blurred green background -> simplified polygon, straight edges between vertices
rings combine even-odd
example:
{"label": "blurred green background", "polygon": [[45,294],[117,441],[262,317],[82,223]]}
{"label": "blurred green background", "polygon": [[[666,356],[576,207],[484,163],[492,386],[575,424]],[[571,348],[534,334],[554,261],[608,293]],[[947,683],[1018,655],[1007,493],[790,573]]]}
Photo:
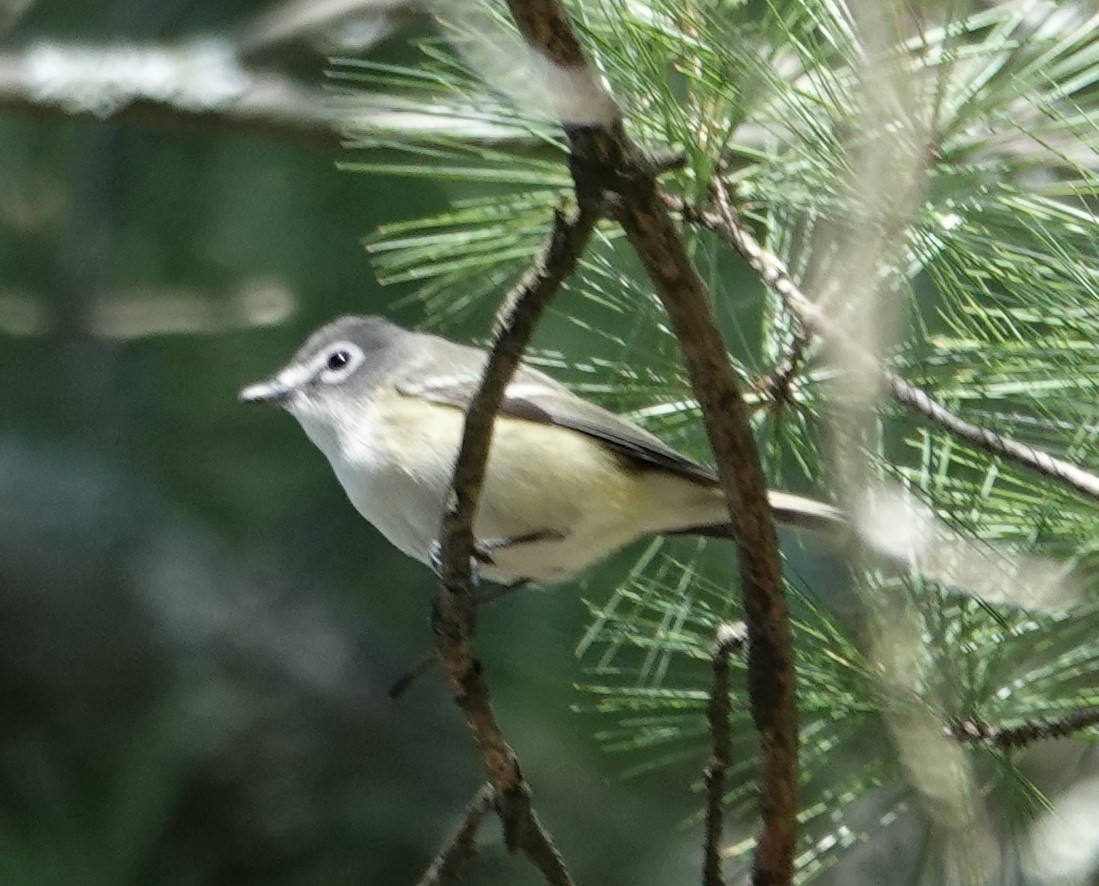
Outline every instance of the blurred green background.
{"label": "blurred green background", "polygon": [[[236,390],[277,366],[315,326],[343,312],[383,312],[410,324],[424,320],[404,289],[378,287],[360,240],[379,224],[427,212],[448,200],[434,184],[337,171],[338,154],[269,134],[243,134],[214,126],[28,115],[6,102],[0,121],[0,769],[0,884],[395,884],[415,882],[481,781],[480,762],[440,678],[429,674],[399,703],[386,698],[386,688],[429,645],[428,604],[435,585],[428,571],[394,551],[349,507],[323,459],[286,414],[237,406]],[[523,759],[543,816],[581,882],[660,884],[694,876],[701,855],[697,826],[682,826],[699,802],[691,788],[705,760],[625,781],[622,762],[598,749],[592,718],[571,712],[583,668],[572,652],[588,616],[575,587],[519,595],[484,618],[478,638],[501,716]],[[3,4],[2,54],[53,39],[152,43],[233,32],[271,7],[255,0],[34,0]],[[492,821],[467,881],[486,884],[539,882],[529,866],[506,856]],[[277,63],[311,86],[322,84],[325,55],[298,49]],[[378,58],[412,59],[400,32],[368,48]],[[456,335],[484,335],[491,318],[473,315]],[[569,349],[566,323],[542,343]],[[605,598],[611,589],[594,576],[589,593]]]}
{"label": "blurred green background", "polygon": [[[0,886],[415,884],[484,779],[468,730],[437,673],[428,674],[397,702],[386,691],[430,647],[431,572],[395,551],[350,507],[324,459],[287,414],[237,404],[239,388],[279,367],[313,329],[343,312],[376,312],[468,340],[487,336],[495,302],[542,241],[551,206],[569,186],[555,129],[440,49],[419,3],[393,0],[0,0]],[[569,586],[515,594],[482,616],[477,642],[500,718],[577,883],[649,885],[697,881],[702,861],[699,785],[709,749],[703,717],[714,623],[737,612],[728,547],[676,539],[630,581],[631,549]],[[1030,103],[1072,145],[1094,98],[1094,17],[1083,4],[1061,4],[1046,43],[987,47],[987,34],[1016,34],[1015,9],[989,4],[962,38],[1000,71],[987,96],[967,86],[952,125],[959,144],[938,163],[921,229],[936,246],[910,292],[914,315],[896,365],[964,414],[1093,466],[1094,375],[1093,240],[1074,207],[1041,197],[1065,187],[1095,193],[1091,167],[1063,183],[1044,152],[1016,154],[1009,127],[995,187],[986,187],[988,132]],[[972,848],[917,777],[952,770],[940,757],[915,765],[901,753],[912,691],[937,725],[960,719],[1011,725],[1095,708],[1094,604],[1048,622],[884,576],[901,634],[917,623],[927,662],[898,690],[869,647],[865,607],[842,559],[818,540],[785,536],[786,569],[798,618],[803,776],[800,871],[823,882],[934,882],[951,858],[939,845]],[[638,262],[606,226],[537,334],[538,357],[578,389],[622,410],[656,405],[668,441],[704,458],[699,422]],[[976,537],[1040,553],[1095,558],[1092,504],[977,455],[899,409],[882,424],[881,466]],[[1046,883],[1050,866],[1024,871],[1031,843],[1094,868],[1094,732],[1016,756],[965,743],[965,757],[995,822],[1005,882]],[[761,92],[803,113],[791,150],[755,165],[747,199],[776,190],[774,235],[808,246],[835,207],[806,193],[829,181],[843,149],[814,93],[779,77]],[[745,376],[767,372],[789,329],[747,265],[700,234],[690,244]],[[816,445],[827,417],[827,362],[811,367],[801,406],[758,418],[769,482],[821,497],[830,477]],[[640,3],[608,52],[631,119],[644,121],[645,79],[672,69],[632,65],[663,40]],[[754,735],[744,705],[736,706],[727,846],[745,848],[754,828]],[[509,857],[490,818],[464,882],[495,886],[541,883],[526,861]],[[757,67],[751,35],[701,66],[701,92],[723,100],[726,72]],[[710,4],[749,26],[765,9],[784,40],[786,4]],[[825,42],[807,59],[844,102],[844,69]],[[657,81],[653,111],[678,120],[682,72]],[[352,116],[359,151],[338,146],[336,108]],[[1063,799],[1079,787],[1087,802],[1076,823]],[[575,656],[597,609],[594,654]],[[722,48],[725,20],[715,17],[707,43]],[[1058,61],[1049,78],[1036,58]]]}

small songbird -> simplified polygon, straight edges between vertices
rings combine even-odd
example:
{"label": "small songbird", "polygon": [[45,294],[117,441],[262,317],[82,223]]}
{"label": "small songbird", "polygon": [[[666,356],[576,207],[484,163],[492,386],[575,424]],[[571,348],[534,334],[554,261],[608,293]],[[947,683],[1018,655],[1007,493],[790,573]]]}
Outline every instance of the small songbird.
{"label": "small songbird", "polygon": [[[731,534],[725,501],[715,472],[680,454],[642,428],[582,398],[542,372],[522,365],[508,387],[496,422],[474,529],[482,578],[507,584],[529,581],[545,585],[565,581],[625,545],[645,536],[693,534],[726,537]],[[467,409],[487,360],[487,352],[430,334],[408,331],[378,316],[346,316],[319,328],[279,372],[240,391],[242,403],[277,403],[289,411],[328,460],[353,506],[397,548],[425,564],[437,558],[439,533]],[[784,524],[826,530],[842,529],[846,522],[833,506],[774,490],[769,497],[776,518]]]}

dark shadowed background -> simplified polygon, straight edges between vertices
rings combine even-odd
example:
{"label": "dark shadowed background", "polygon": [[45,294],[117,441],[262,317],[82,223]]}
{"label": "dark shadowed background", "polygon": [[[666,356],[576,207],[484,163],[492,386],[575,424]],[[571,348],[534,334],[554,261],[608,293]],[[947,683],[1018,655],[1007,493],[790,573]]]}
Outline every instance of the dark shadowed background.
{"label": "dark shadowed background", "polygon": [[[385,697],[387,685],[427,649],[431,574],[392,549],[350,508],[323,460],[287,415],[236,404],[238,387],[276,367],[315,326],[343,312],[383,312],[412,324],[424,319],[415,304],[392,308],[409,290],[379,288],[360,240],[378,225],[441,207],[447,196],[431,184],[337,171],[338,155],[275,136],[159,121],[102,122],[6,114],[0,121],[0,730],[0,882],[7,884],[398,884],[414,882],[480,782],[480,764],[441,679],[430,674],[398,703]],[[521,594],[484,618],[479,638],[502,718],[522,753],[544,815],[582,882],[657,883],[698,864],[697,828],[679,828],[698,802],[689,785],[704,763],[633,780],[620,779],[624,765],[597,748],[591,719],[570,711],[583,671],[572,652],[587,617],[580,596],[610,594],[596,575],[587,587]],[[44,40],[169,41],[235,29],[267,5],[243,0],[54,0],[33,3],[1,34],[8,51]],[[529,868],[506,857],[494,822],[481,835],[488,847],[468,875],[470,883],[536,883]],[[322,83],[324,56],[304,54],[291,61],[303,83]],[[370,49],[379,58],[408,54],[400,36]],[[491,319],[486,313],[455,334],[485,335]],[[564,324],[542,342],[568,350]]]}

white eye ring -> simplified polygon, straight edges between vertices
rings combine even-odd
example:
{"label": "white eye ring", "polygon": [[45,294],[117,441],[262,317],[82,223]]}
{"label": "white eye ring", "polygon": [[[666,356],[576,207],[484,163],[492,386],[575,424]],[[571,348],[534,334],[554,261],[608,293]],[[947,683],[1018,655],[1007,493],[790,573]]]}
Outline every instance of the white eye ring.
{"label": "white eye ring", "polygon": [[332,344],[318,359],[320,370],[318,376],[319,380],[325,383],[337,383],[349,377],[359,366],[366,356],[359,346],[349,342],[342,341]]}

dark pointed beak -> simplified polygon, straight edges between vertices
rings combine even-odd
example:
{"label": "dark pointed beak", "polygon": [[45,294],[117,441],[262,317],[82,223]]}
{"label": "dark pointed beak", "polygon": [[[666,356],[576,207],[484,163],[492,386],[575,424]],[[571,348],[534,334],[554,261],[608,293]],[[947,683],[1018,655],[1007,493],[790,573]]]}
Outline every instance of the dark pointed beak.
{"label": "dark pointed beak", "polygon": [[238,395],[239,402],[252,404],[259,403],[271,403],[280,404],[285,402],[294,390],[276,377],[260,381],[247,386],[240,391]]}

